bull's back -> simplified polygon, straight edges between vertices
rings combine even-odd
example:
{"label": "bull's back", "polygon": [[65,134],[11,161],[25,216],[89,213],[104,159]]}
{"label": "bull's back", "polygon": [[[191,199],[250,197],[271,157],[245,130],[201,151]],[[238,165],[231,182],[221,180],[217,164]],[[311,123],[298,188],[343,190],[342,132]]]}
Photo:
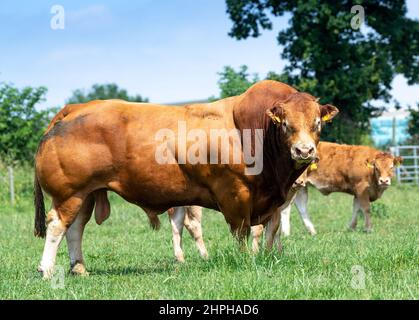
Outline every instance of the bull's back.
{"label": "bull's back", "polygon": [[[170,123],[162,123],[160,114],[172,113],[171,118],[180,117],[181,112],[172,108],[155,106],[155,110],[151,110],[152,106],[144,105],[136,105],[114,101],[104,101],[100,104],[96,103],[90,103],[78,106],[52,126],[43,137],[36,156],[36,171],[45,190],[53,192],[57,189],[62,189],[63,184],[70,190],[89,188],[108,187],[108,184],[117,179],[119,174],[123,174],[122,169],[126,167],[136,152],[146,149],[153,142],[149,126],[153,121],[169,127]],[[147,157],[148,153],[143,152],[142,156]]]}
{"label": "bull's back", "polygon": [[[233,126],[232,118],[227,121],[222,107],[213,106],[211,110],[204,106],[177,107],[143,104],[136,104],[117,101],[102,101],[78,106],[53,125],[42,139],[36,158],[36,171],[42,186],[49,194],[63,196],[63,193],[88,192],[103,188],[113,190],[128,200],[139,204],[144,207],[154,208],[163,202],[177,205],[171,201],[184,202],[202,200],[201,204],[211,206],[204,200],[212,197],[200,183],[199,179],[190,179],[185,169],[178,164],[160,164],[156,158],[156,149],[163,142],[156,140],[156,133],[162,129],[171,131],[177,136],[179,122],[187,123],[189,128],[200,128],[207,130],[217,127]],[[196,174],[199,170],[194,169],[192,174]]]}

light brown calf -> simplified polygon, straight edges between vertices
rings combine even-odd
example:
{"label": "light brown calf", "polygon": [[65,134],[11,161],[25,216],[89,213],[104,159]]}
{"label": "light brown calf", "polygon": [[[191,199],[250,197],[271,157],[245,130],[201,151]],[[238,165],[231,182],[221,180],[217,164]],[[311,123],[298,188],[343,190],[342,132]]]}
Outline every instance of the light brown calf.
{"label": "light brown calf", "polygon": [[[385,190],[391,185],[391,180],[394,173],[394,166],[400,165],[402,161],[402,157],[395,157],[392,155],[367,146],[346,145],[324,142],[320,142],[318,146],[318,151],[319,161],[316,170],[308,170],[308,179],[307,184],[313,186],[323,194],[327,195],[333,192],[343,192],[354,196],[353,203],[352,218],[348,226],[352,231],[356,228],[359,211],[363,212],[365,216],[365,231],[370,232],[372,228],[370,209],[370,203],[380,198]],[[306,226],[310,233],[315,234],[314,228],[309,217],[307,207],[308,197],[307,186],[298,192],[295,199],[296,206]],[[282,233],[286,235],[290,235],[289,218],[289,210],[287,215],[282,217]]]}

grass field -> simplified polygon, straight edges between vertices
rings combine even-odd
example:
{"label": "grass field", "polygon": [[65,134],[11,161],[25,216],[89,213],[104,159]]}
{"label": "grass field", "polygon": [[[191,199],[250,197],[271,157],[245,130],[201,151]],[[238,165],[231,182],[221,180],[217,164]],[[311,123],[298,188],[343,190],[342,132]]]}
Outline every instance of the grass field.
{"label": "grass field", "polygon": [[[20,197],[14,207],[7,205],[4,187],[0,199],[0,299],[7,299],[347,299],[417,299],[419,295],[418,217],[419,203],[419,187],[392,187],[383,195],[379,212],[384,213],[373,217],[374,229],[372,235],[361,232],[361,224],[358,232],[345,231],[351,214],[351,197],[339,193],[326,197],[310,189],[310,206],[312,219],[319,234],[313,238],[306,233],[294,210],[292,216],[292,235],[284,241],[284,253],[262,253],[256,256],[249,253],[239,251],[221,214],[205,210],[203,217],[204,236],[210,256],[209,261],[202,261],[189,234],[184,233],[185,264],[175,263],[172,250],[170,226],[166,215],[161,216],[163,228],[157,233],[150,229],[145,214],[138,208],[121,200],[115,196],[111,197],[112,209],[111,218],[100,227],[90,220],[85,233],[84,253],[90,277],[75,277],[68,274],[68,260],[65,240],[61,245],[56,264],[66,269],[64,285],[60,288],[50,282],[42,280],[36,271],[41,255],[44,241],[33,237],[33,209],[30,194],[30,181],[20,187],[24,196]],[[365,286],[362,285],[362,275],[354,274],[357,269],[365,272]]]}

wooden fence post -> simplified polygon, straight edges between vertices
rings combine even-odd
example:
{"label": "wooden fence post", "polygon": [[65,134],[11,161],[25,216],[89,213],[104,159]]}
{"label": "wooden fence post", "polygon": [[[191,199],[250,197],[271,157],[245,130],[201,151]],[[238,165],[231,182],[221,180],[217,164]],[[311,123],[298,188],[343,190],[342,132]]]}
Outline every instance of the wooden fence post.
{"label": "wooden fence post", "polygon": [[9,181],[10,199],[11,205],[14,205],[15,203],[15,197],[14,182],[14,178],[13,169],[10,165],[8,168],[9,177]]}

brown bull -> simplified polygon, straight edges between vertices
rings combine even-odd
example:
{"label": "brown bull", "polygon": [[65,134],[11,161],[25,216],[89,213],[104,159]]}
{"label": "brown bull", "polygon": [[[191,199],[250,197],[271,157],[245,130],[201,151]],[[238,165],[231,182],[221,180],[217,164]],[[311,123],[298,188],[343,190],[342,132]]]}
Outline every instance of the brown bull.
{"label": "brown bull", "polygon": [[[318,105],[317,99],[308,94],[299,92],[285,84],[273,81],[262,81],[252,87],[242,95],[217,101],[213,103],[181,107],[131,103],[116,100],[96,101],[81,105],[66,106],[55,118],[42,139],[36,156],[35,175],[35,200],[36,208],[35,235],[46,236],[45,248],[39,269],[46,278],[52,275],[58,245],[66,234],[72,271],[76,273],[86,273],[81,250],[81,242],[84,226],[90,218],[94,207],[97,222],[101,223],[108,217],[110,208],[106,195],[107,190],[114,191],[126,200],[141,207],[149,214],[160,214],[172,207],[187,205],[198,205],[222,211],[233,232],[241,239],[248,235],[251,225],[265,223],[279,206],[283,204],[293,183],[315,157],[321,129],[321,120],[330,120],[339,111],[332,105]],[[215,129],[238,132],[240,142],[237,146],[237,135],[230,135],[224,144],[221,136],[211,139]],[[52,197],[52,208],[47,215],[45,228],[45,211],[43,205],[42,189]],[[262,171],[254,173],[250,170],[257,166],[257,159],[262,159]],[[252,143],[247,147],[245,138],[249,129]],[[249,159],[255,159],[253,168],[249,164]],[[258,150],[259,143],[263,143],[263,148]],[[218,149],[220,139],[222,147]]]}

